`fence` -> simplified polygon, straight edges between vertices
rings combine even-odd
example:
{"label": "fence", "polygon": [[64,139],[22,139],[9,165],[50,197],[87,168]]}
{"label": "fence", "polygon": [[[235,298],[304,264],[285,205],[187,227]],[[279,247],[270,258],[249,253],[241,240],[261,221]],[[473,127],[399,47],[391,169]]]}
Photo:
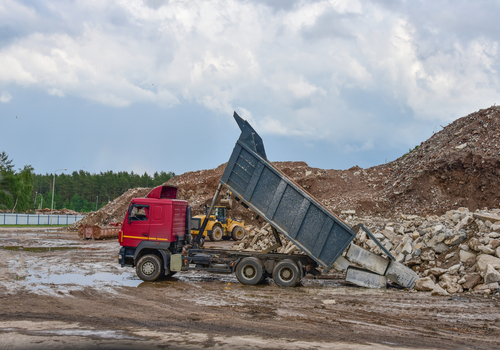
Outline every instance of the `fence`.
{"label": "fence", "polygon": [[0,213],[0,226],[3,225],[70,225],[86,216],[84,215],[52,215],[52,224],[50,219],[51,215],[41,214],[16,214]]}

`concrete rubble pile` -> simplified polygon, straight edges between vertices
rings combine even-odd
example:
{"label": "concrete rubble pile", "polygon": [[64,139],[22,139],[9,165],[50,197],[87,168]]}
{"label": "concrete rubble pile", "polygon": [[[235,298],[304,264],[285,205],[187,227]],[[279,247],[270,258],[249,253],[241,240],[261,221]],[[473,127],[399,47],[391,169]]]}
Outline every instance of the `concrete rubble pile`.
{"label": "concrete rubble pile", "polygon": [[73,231],[77,231],[81,225],[94,226],[107,226],[112,223],[121,223],[123,220],[128,208],[131,199],[137,197],[145,197],[151,190],[151,188],[135,188],[129,190],[119,197],[112,201],[102,208],[95,212],[90,213],[69,227],[68,230]]}
{"label": "concrete rubble pile", "polygon": [[[230,249],[244,251],[263,251],[272,247],[277,243],[272,231],[271,225],[267,223],[260,228],[253,226],[246,226],[245,228],[247,232],[246,236],[240,241],[234,244]],[[279,234],[281,242],[281,247],[277,248],[277,253],[292,254],[303,254],[302,251],[286,238],[283,235]]]}
{"label": "concrete rubble pile", "polygon": [[[354,215],[350,215],[344,220],[351,225],[363,223],[395,258],[395,259],[417,272],[420,278],[415,285],[415,289],[421,291],[430,291],[436,294],[445,295],[466,292],[476,292],[488,294],[499,293],[500,273],[500,209],[470,211],[466,208],[448,211],[440,217],[433,215],[422,217],[415,215],[401,215],[395,219],[384,219],[377,217],[367,217],[359,218]],[[353,243],[376,254],[383,254],[382,250],[360,229]],[[346,211],[349,215],[354,211]]]}
{"label": "concrete rubble pile", "polygon": [[[366,226],[398,262],[410,268],[418,274],[414,289],[418,291],[429,291],[434,294],[445,295],[466,292],[490,294],[500,294],[500,209],[470,211],[466,208],[448,211],[442,216],[431,215],[424,217],[413,215],[401,215],[397,218],[389,219],[378,217],[357,217],[354,210],[346,210],[341,216],[347,224],[353,226],[360,223]],[[231,249],[246,251],[263,251],[273,246],[276,242],[268,223],[261,227],[247,226],[247,236],[241,241],[234,244]],[[382,250],[363,230],[359,230],[352,244],[337,261],[334,267],[340,271],[345,271],[350,266],[356,265],[352,247],[363,252],[356,252],[364,255],[367,251],[382,257],[386,257]],[[276,252],[288,254],[302,254],[302,252],[280,234],[282,245]],[[386,285],[383,280],[381,285]],[[377,261],[376,265],[381,266]]]}

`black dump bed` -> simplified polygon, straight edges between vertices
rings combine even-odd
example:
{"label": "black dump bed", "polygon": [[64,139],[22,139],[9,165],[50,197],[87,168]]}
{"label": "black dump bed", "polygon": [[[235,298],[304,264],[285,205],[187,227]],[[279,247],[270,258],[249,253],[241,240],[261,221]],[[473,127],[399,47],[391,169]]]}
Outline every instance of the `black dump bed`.
{"label": "black dump bed", "polygon": [[267,159],[262,140],[248,122],[234,113],[234,117],[242,132],[233,150],[220,182],[245,204],[253,210],[319,264],[329,270],[334,263],[355,237],[355,233],[344,223],[292,180],[273,166]]}

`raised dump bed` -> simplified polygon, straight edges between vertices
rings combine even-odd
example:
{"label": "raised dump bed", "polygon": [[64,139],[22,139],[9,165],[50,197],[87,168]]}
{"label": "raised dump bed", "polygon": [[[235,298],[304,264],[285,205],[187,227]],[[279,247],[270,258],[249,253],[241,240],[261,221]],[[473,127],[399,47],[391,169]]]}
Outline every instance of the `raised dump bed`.
{"label": "raised dump bed", "polygon": [[245,205],[249,207],[320,265],[329,270],[338,258],[355,237],[355,233],[344,223],[292,180],[273,166],[267,159],[262,140],[249,123],[234,113],[235,118],[242,132],[235,146],[220,182],[230,190]]}

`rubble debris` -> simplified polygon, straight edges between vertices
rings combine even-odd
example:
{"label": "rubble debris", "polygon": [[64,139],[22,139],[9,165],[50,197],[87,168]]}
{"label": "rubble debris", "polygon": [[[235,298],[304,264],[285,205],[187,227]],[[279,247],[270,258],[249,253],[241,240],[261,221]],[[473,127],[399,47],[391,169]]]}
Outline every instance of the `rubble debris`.
{"label": "rubble debris", "polygon": [[68,227],[67,230],[72,231],[77,231],[81,225],[96,226],[108,226],[112,223],[121,223],[123,220],[128,208],[131,199],[137,197],[145,197],[151,190],[151,188],[136,188],[129,190],[119,197],[115,199],[102,208],[95,212],[90,213],[80,220]]}
{"label": "rubble debris", "polygon": [[[446,212],[443,216],[431,215],[424,216],[400,214],[398,218],[366,217],[351,216],[345,222],[352,226],[361,222],[377,237],[381,237],[381,244],[398,260],[389,264],[386,274],[388,280],[408,288],[414,288],[419,291],[428,291],[438,295],[446,295],[465,292],[491,293],[500,281],[500,239],[490,237],[491,233],[489,228],[500,225],[500,221],[492,223],[483,218],[500,215],[500,209],[469,211],[466,207]],[[341,272],[354,268],[349,274],[354,281],[379,286],[381,279],[370,276],[371,271],[367,271],[358,267],[379,271],[385,270],[389,261],[383,252],[374,241],[369,238],[364,231],[360,230],[352,243],[343,256],[339,257],[334,268]],[[260,228],[253,226],[246,226],[248,234],[243,240],[234,244],[231,249],[247,251],[263,251],[276,243],[270,225],[266,223]],[[293,254],[303,254],[289,241],[280,235],[283,246],[278,249],[278,253]],[[373,256],[373,265],[366,266],[366,259],[355,259],[359,254]],[[408,271],[399,266],[408,266],[413,271]],[[456,237],[461,237],[460,243],[456,243]],[[358,260],[365,264],[360,265]]]}

